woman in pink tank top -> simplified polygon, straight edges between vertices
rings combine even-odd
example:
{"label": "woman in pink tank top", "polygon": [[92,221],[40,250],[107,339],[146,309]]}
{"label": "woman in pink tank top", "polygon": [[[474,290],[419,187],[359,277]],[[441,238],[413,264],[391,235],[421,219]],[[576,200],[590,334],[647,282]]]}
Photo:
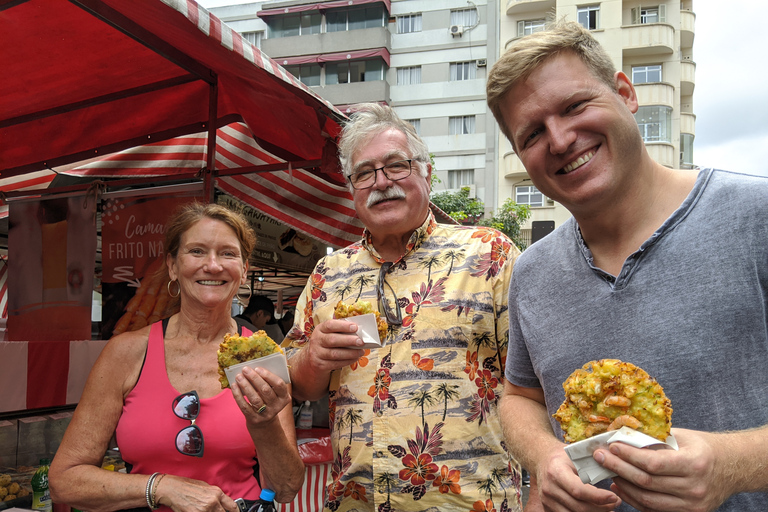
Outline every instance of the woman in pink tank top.
{"label": "woman in pink tank top", "polygon": [[[296,445],[289,386],[269,371],[245,369],[226,390],[220,386],[216,351],[225,334],[238,332],[230,313],[231,303],[240,285],[245,283],[249,257],[256,238],[244,217],[223,207],[195,203],[182,208],[167,222],[165,243],[168,284],[166,292],[172,297],[174,314],[163,321],[115,336],[106,346],[92,370],[81,399],[48,474],[53,501],[79,509],[105,511],[138,508],[171,508],[177,512],[239,512],[234,499],[257,500],[261,486],[275,490],[277,502],[291,502],[303,483],[304,470]],[[100,465],[113,433],[129,473],[125,474],[101,470]]]}

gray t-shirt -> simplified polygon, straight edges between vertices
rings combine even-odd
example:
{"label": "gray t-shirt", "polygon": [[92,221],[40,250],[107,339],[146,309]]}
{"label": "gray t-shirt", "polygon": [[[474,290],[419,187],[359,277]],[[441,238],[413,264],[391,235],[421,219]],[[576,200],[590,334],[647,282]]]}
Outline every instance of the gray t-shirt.
{"label": "gray t-shirt", "polygon": [[[747,176],[721,171],[703,170],[687,199],[624,265],[616,278],[597,268],[573,218],[527,250],[517,259],[510,285],[510,339],[505,377],[516,386],[543,388],[548,414],[553,414],[565,398],[562,383],[576,369],[591,360],[610,358],[625,360],[642,368],[661,383],[673,406],[672,426],[705,431],[741,430],[768,424],[768,178]],[[768,492],[734,495],[718,511],[768,511]],[[553,429],[562,440],[561,427],[551,418]],[[635,510],[624,504],[619,510]]]}

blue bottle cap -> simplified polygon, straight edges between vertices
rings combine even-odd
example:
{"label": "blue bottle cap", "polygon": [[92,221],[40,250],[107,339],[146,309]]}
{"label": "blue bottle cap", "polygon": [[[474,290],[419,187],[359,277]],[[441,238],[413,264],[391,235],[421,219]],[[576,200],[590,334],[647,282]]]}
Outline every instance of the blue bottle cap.
{"label": "blue bottle cap", "polygon": [[270,502],[274,501],[275,496],[276,494],[273,490],[267,489],[262,489],[260,495],[260,499],[266,501]]}

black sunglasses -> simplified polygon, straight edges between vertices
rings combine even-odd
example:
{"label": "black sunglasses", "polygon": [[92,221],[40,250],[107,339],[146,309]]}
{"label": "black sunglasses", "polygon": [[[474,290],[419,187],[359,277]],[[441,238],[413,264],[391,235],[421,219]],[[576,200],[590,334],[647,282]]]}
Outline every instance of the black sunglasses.
{"label": "black sunglasses", "polygon": [[196,390],[182,394],[175,398],[172,405],[173,411],[176,416],[182,419],[191,421],[191,425],[181,429],[176,436],[175,444],[178,451],[182,454],[197,457],[203,457],[204,445],[203,434],[199,427],[195,424],[195,420],[198,416],[200,411],[200,400]]}
{"label": "black sunglasses", "polygon": [[[383,312],[389,324],[398,326],[402,326],[402,315],[395,291],[386,280],[386,275],[393,264],[392,262],[386,262],[381,266],[376,287],[377,298],[379,305],[380,313],[383,305]],[[386,293],[385,286],[390,290],[394,305],[394,310],[390,305],[390,301],[387,297]]]}

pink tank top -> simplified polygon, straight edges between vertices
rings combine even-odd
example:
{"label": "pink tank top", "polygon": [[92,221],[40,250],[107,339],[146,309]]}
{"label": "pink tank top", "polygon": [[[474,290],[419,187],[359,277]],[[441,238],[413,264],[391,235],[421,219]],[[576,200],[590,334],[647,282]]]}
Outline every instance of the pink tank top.
{"label": "pink tank top", "polygon": [[[148,475],[158,472],[201,480],[219,487],[232,499],[243,498],[255,500],[259,497],[260,487],[254,475],[254,467],[257,463],[254,444],[246,427],[245,419],[228,388],[211,398],[201,399],[201,407],[196,422],[204,436],[204,457],[194,457],[178,453],[175,444],[176,435],[181,429],[190,425],[190,421],[177,418],[172,409],[172,402],[181,392],[173,388],[167,376],[162,322],[157,322],[151,326],[146,357],[138,382],[126,398],[121,417],[116,428],[116,438],[123,460],[132,465],[131,473]],[[162,507],[167,512],[170,508]]]}

